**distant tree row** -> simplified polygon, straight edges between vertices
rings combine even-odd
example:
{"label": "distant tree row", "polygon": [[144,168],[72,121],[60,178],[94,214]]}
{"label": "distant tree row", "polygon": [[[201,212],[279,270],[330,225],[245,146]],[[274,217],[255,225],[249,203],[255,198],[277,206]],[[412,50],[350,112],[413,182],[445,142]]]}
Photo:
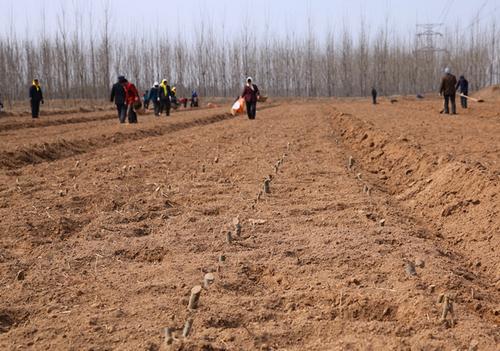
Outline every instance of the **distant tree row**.
{"label": "distant tree row", "polygon": [[203,96],[235,96],[239,94],[245,77],[251,75],[266,94],[274,96],[364,96],[369,94],[372,86],[376,86],[380,94],[412,94],[436,91],[444,67],[449,66],[456,75],[464,74],[470,79],[472,90],[500,82],[500,33],[495,23],[484,25],[476,23],[465,28],[447,29],[440,43],[442,51],[424,50],[415,32],[404,35],[398,34],[387,25],[371,31],[363,22],[355,33],[345,26],[318,36],[309,20],[308,31],[303,35],[274,36],[268,25],[257,37],[244,24],[239,34],[229,36],[211,23],[201,22],[189,38],[182,35],[172,37],[155,32],[152,36],[145,35],[131,39],[112,34],[108,8],[103,13],[104,19],[99,26],[85,25],[79,15],[70,21],[64,9],[59,16],[57,33],[46,34],[44,30],[36,37],[22,38],[12,33],[0,36],[0,92],[7,101],[27,98],[27,88],[34,76],[41,80],[47,98],[105,98],[117,74],[124,74],[143,90],[149,88],[154,81],[165,77],[172,85],[176,85],[179,95],[186,95],[194,88]]}

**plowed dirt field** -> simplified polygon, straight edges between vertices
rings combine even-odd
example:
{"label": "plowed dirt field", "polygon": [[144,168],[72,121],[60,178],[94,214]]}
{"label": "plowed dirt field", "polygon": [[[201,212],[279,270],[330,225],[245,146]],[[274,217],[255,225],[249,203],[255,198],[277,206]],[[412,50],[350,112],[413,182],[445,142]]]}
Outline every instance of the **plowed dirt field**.
{"label": "plowed dirt field", "polygon": [[[403,98],[393,105],[386,100],[375,106],[363,99],[277,101],[260,105],[256,121],[230,115],[225,107],[175,113],[170,117],[139,116],[138,125],[119,125],[113,110],[45,116],[34,122],[28,117],[5,117],[0,120],[0,350],[498,350],[500,335],[500,102],[478,104],[454,117],[439,114],[440,101]],[[191,288],[202,284],[207,273],[212,273],[214,282],[203,287],[197,308],[188,310]],[[172,328],[174,340],[169,346],[165,341],[165,328]],[[182,337],[185,321],[192,320],[190,334]],[[267,178],[270,193],[263,190]]]}

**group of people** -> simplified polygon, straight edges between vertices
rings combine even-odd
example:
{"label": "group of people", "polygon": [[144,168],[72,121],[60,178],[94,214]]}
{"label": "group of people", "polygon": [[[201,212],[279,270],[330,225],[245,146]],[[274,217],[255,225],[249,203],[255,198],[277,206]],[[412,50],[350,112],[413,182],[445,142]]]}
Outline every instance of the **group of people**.
{"label": "group of people", "polygon": [[[129,123],[137,123],[137,117],[136,110],[142,106],[137,89],[134,85],[128,82],[124,76],[119,76],[117,82],[112,87],[110,100],[116,104],[120,122],[124,124],[127,114],[129,117]],[[162,79],[161,83],[155,81],[150,89],[145,91],[143,95],[144,109],[149,109],[150,103],[153,103],[154,116],[160,116],[164,113],[169,117],[172,108],[178,108],[180,100],[177,99],[177,95],[176,87],[170,87],[166,79]],[[198,94],[193,90],[191,98],[191,107],[198,107]],[[187,98],[183,98],[181,102],[187,107]]]}
{"label": "group of people", "polygon": [[[128,115],[128,123],[137,123],[137,115],[136,110],[142,106],[137,88],[123,76],[119,76],[117,82],[112,86],[110,101],[115,103],[120,122],[124,124]],[[145,91],[143,97],[145,110],[149,108],[149,104],[152,102],[155,116],[160,116],[164,113],[169,117],[172,107],[177,108],[181,102],[187,108],[188,98],[177,99],[176,91],[176,87],[170,87],[166,79],[162,79],[161,83],[155,81],[151,88]],[[247,115],[249,119],[255,119],[256,115],[256,106],[257,102],[260,98],[260,93],[258,87],[253,82],[252,78],[248,77],[241,96],[246,102]],[[198,107],[198,93],[193,89],[191,96],[191,107]]]}
{"label": "group of people", "polygon": [[120,123],[125,123],[128,116],[128,123],[137,123],[137,114],[136,110],[141,108],[142,104],[140,99],[138,90],[134,84],[129,82],[124,76],[119,76],[117,82],[113,86],[111,90],[111,94],[110,101],[115,103]]}
{"label": "group of people", "polygon": [[[445,68],[445,74],[441,80],[440,91],[440,96],[444,96],[444,108],[441,113],[450,114],[450,103],[451,105],[451,114],[456,116],[456,94],[459,93],[461,98],[461,107],[466,110],[468,107],[469,81],[462,75],[460,76],[458,82],[456,77],[452,74],[450,68]],[[377,100],[378,92],[374,86],[371,91],[372,98],[372,102],[374,105],[377,104]],[[420,98],[424,96],[419,94],[416,96]]]}
{"label": "group of people", "polygon": [[[119,76],[117,82],[112,86],[110,101],[115,103],[120,123],[124,123],[128,117],[128,123],[137,123],[137,109],[141,108],[142,104],[138,89],[123,76]],[[462,74],[458,81],[449,68],[446,68],[440,87],[440,95],[444,97],[444,108],[441,113],[456,115],[456,94],[459,93],[461,97],[461,105],[463,109],[468,109],[468,103],[469,83]],[[172,105],[177,106],[180,102],[187,106],[187,98],[177,100],[175,87],[170,87],[166,79],[162,79],[161,83],[155,82],[150,90],[146,91],[143,97],[145,110],[149,108],[149,102],[153,103],[155,116],[161,116],[164,112],[168,117],[171,111]],[[248,119],[256,119],[256,103],[260,98],[260,93],[257,85],[253,83],[253,79],[248,77],[241,96],[245,101]],[[40,104],[44,103],[43,93],[38,79],[34,79],[29,91],[29,95],[32,114],[32,118],[39,118]],[[196,91],[193,91],[191,97],[191,107],[198,107],[198,95]],[[378,93],[374,86],[371,92],[373,104],[377,104],[377,97]],[[4,107],[0,100],[0,108]]]}

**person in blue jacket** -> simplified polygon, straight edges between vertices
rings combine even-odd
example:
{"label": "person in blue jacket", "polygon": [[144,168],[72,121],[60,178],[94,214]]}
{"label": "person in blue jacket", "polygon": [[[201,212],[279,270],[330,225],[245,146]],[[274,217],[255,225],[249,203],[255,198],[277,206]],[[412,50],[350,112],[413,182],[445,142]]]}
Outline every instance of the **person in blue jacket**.
{"label": "person in blue jacket", "polygon": [[[467,81],[463,75],[461,75],[457,84],[456,89],[463,95],[468,96],[469,90],[469,82]],[[462,108],[467,109],[468,105],[467,106],[468,101],[467,97],[461,96],[461,104]]]}
{"label": "person in blue jacket", "polygon": [[153,86],[152,87],[149,92],[149,100],[153,102],[154,112],[155,116],[160,116],[160,86],[158,82],[154,82]]}
{"label": "person in blue jacket", "polygon": [[192,92],[191,99],[191,107],[198,107],[198,95],[196,91],[197,90],[193,90]]}

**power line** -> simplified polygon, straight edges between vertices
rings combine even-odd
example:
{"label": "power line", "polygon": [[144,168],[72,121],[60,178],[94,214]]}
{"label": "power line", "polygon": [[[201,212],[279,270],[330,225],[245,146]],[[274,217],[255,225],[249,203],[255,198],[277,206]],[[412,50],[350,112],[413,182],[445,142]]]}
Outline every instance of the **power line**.
{"label": "power line", "polygon": [[444,17],[441,18],[440,22],[446,22],[446,18],[447,19],[451,9],[452,9],[453,5],[455,1],[456,0],[450,0],[449,3],[449,5],[445,14],[444,13]]}
{"label": "power line", "polygon": [[444,22],[444,20],[447,16],[452,4],[454,0],[448,0],[445,4],[438,18],[438,22]]}
{"label": "power line", "polygon": [[488,3],[490,1],[486,0],[485,0],[479,9],[476,15],[472,20],[469,26],[468,26],[463,30],[467,30],[474,26],[474,25],[479,23],[482,19],[483,18],[480,18],[481,13]]}

